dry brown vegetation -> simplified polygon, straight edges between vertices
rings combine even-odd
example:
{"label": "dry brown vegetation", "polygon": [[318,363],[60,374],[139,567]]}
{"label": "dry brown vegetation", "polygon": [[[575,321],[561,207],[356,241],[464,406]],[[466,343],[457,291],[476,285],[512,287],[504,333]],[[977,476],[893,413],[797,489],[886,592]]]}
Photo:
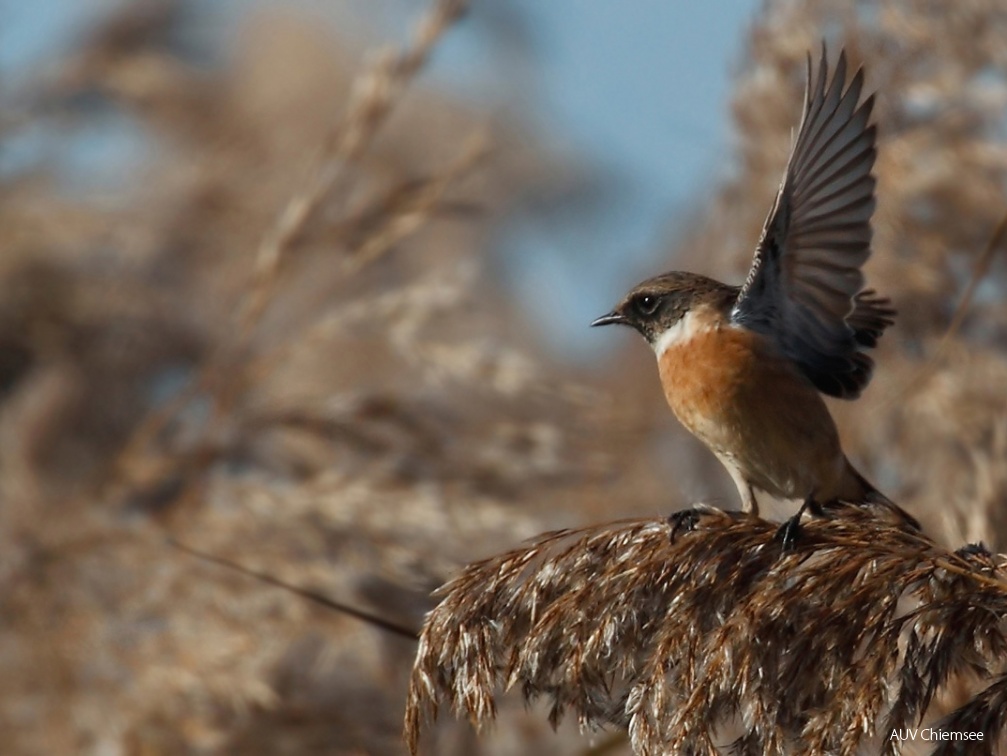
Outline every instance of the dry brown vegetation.
{"label": "dry brown vegetation", "polygon": [[515,687],[528,699],[548,698],[552,722],[571,709],[581,726],[626,728],[636,754],[717,753],[720,744],[737,753],[815,753],[900,752],[891,730],[913,727],[953,678],[981,682],[977,693],[935,726],[984,734],[978,752],[991,751],[1007,721],[1004,705],[1007,587],[1001,567],[984,548],[967,548],[950,554],[909,525],[897,526],[859,508],[842,509],[805,527],[797,546],[782,553],[776,525],[744,514],[701,508],[665,520],[643,519],[544,535],[528,546],[473,565],[442,589],[444,598],[425,623],[410,689],[406,734],[415,753],[423,720],[444,700],[478,725],[493,720],[495,690]]}
{"label": "dry brown vegetation", "polygon": [[[4,753],[403,753],[402,720],[416,643],[180,553],[166,535],[416,628],[433,604],[428,593],[473,562],[551,528],[680,510],[699,490],[734,496],[718,464],[673,425],[645,349],[627,337],[625,354],[578,378],[544,351],[485,263],[497,229],[530,197],[563,196],[578,173],[535,146],[526,133],[440,95],[422,80],[424,62],[457,17],[460,3],[442,0],[425,11],[411,36],[377,57],[292,15],[251,21],[219,67],[195,60],[176,41],[194,10],[174,2],[128,3],[47,70],[2,93],[4,140],[44,129],[73,133],[123,118],[151,145],[144,163],[123,185],[82,197],[47,163],[5,179],[0,207],[0,623],[0,725]],[[655,751],[718,726],[725,744],[757,723],[740,745],[749,751],[802,736],[831,752],[850,742],[876,748],[886,723],[917,716],[1001,730],[1004,709],[1002,596],[998,559],[959,546],[982,539],[996,552],[1007,542],[1007,317],[1004,257],[994,258],[965,320],[927,372],[977,259],[1007,207],[1007,12],[999,2],[845,4],[769,2],[753,27],[734,98],[737,150],[723,159],[737,168],[680,239],[669,240],[669,264],[739,281],[777,184],[799,108],[805,55],[823,36],[867,66],[868,87],[879,90],[879,207],[869,281],[898,304],[900,320],[880,344],[876,381],[859,402],[835,406],[851,457],[884,491],[921,519],[930,538],[851,517],[814,523],[791,555],[771,547],[772,525],[705,511],[672,538],[664,520],[641,519],[549,536],[460,573],[429,622],[414,681],[417,708],[445,695],[482,718],[495,706],[496,729],[477,736],[467,723],[442,716],[420,739],[423,753],[583,753],[591,747],[572,725],[551,732],[547,708],[524,711],[520,695],[498,696],[497,683],[516,682],[599,725],[630,726],[633,745]],[[781,697],[784,671],[794,669],[804,698]],[[772,685],[735,687],[772,669]],[[597,641],[572,651],[572,628]],[[480,645],[463,649],[460,619]],[[862,724],[859,734],[831,728],[836,722]],[[442,663],[471,653],[470,669]],[[601,747],[629,752],[628,741],[604,741]]]}

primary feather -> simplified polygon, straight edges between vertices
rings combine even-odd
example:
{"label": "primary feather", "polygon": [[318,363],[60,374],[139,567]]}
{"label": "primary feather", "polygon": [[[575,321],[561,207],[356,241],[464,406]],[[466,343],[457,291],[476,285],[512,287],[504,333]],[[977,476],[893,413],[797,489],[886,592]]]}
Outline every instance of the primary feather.
{"label": "primary feather", "polygon": [[783,353],[795,362],[821,392],[843,398],[856,398],[870,380],[874,361],[861,350],[872,347],[895,315],[889,301],[863,288],[862,266],[870,255],[871,219],[875,205],[873,168],[876,155],[874,126],[869,123],[874,96],[860,102],[864,75],[859,69],[846,87],[847,65],[845,53],[841,53],[830,81],[824,48],[816,79],[812,79],[810,57],[803,117],[778,195],[764,227],[749,274],[732,309],[731,320],[773,338]]}

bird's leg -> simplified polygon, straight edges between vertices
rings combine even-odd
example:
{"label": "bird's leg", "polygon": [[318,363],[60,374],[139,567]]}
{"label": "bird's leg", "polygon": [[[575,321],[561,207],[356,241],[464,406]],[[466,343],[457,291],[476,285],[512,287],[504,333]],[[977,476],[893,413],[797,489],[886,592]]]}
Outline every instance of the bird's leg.
{"label": "bird's leg", "polygon": [[742,508],[744,512],[751,514],[757,517],[759,514],[758,504],[755,498],[752,486],[746,483],[741,491],[742,499]]}
{"label": "bird's leg", "polygon": [[821,505],[809,494],[795,515],[784,522],[777,531],[774,540],[782,541],[782,551],[786,552],[792,549],[800,533],[800,519],[807,510],[816,516],[824,516],[824,511]]}
{"label": "bird's leg", "polygon": [[739,468],[725,457],[718,457],[729,473],[738,490],[741,500],[743,512],[758,516],[759,512],[758,504],[755,498],[753,488]]}

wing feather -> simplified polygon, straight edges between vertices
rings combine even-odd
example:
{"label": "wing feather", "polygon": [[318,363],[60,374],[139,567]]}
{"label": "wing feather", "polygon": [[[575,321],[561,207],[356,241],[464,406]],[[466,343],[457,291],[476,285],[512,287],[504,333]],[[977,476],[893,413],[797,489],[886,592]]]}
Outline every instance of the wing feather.
{"label": "wing feather", "polygon": [[841,52],[831,79],[824,48],[815,78],[809,57],[803,117],[781,187],[765,224],[749,274],[731,312],[734,322],[772,337],[823,393],[846,398],[856,397],[870,380],[874,361],[860,350],[874,346],[895,315],[888,301],[863,288],[864,280],[861,268],[869,257],[876,182],[872,173],[876,155],[876,129],[870,122],[874,95],[861,101],[864,80],[862,70],[857,70],[847,86],[847,58]]}

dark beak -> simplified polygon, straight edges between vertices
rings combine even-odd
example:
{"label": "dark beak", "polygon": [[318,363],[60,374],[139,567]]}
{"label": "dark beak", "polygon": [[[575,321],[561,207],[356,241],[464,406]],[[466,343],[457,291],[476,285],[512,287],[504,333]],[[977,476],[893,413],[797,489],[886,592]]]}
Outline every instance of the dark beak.
{"label": "dark beak", "polygon": [[610,313],[598,318],[591,323],[591,327],[603,326],[607,325],[616,324],[628,325],[628,322],[625,316],[617,311],[614,311]]}

